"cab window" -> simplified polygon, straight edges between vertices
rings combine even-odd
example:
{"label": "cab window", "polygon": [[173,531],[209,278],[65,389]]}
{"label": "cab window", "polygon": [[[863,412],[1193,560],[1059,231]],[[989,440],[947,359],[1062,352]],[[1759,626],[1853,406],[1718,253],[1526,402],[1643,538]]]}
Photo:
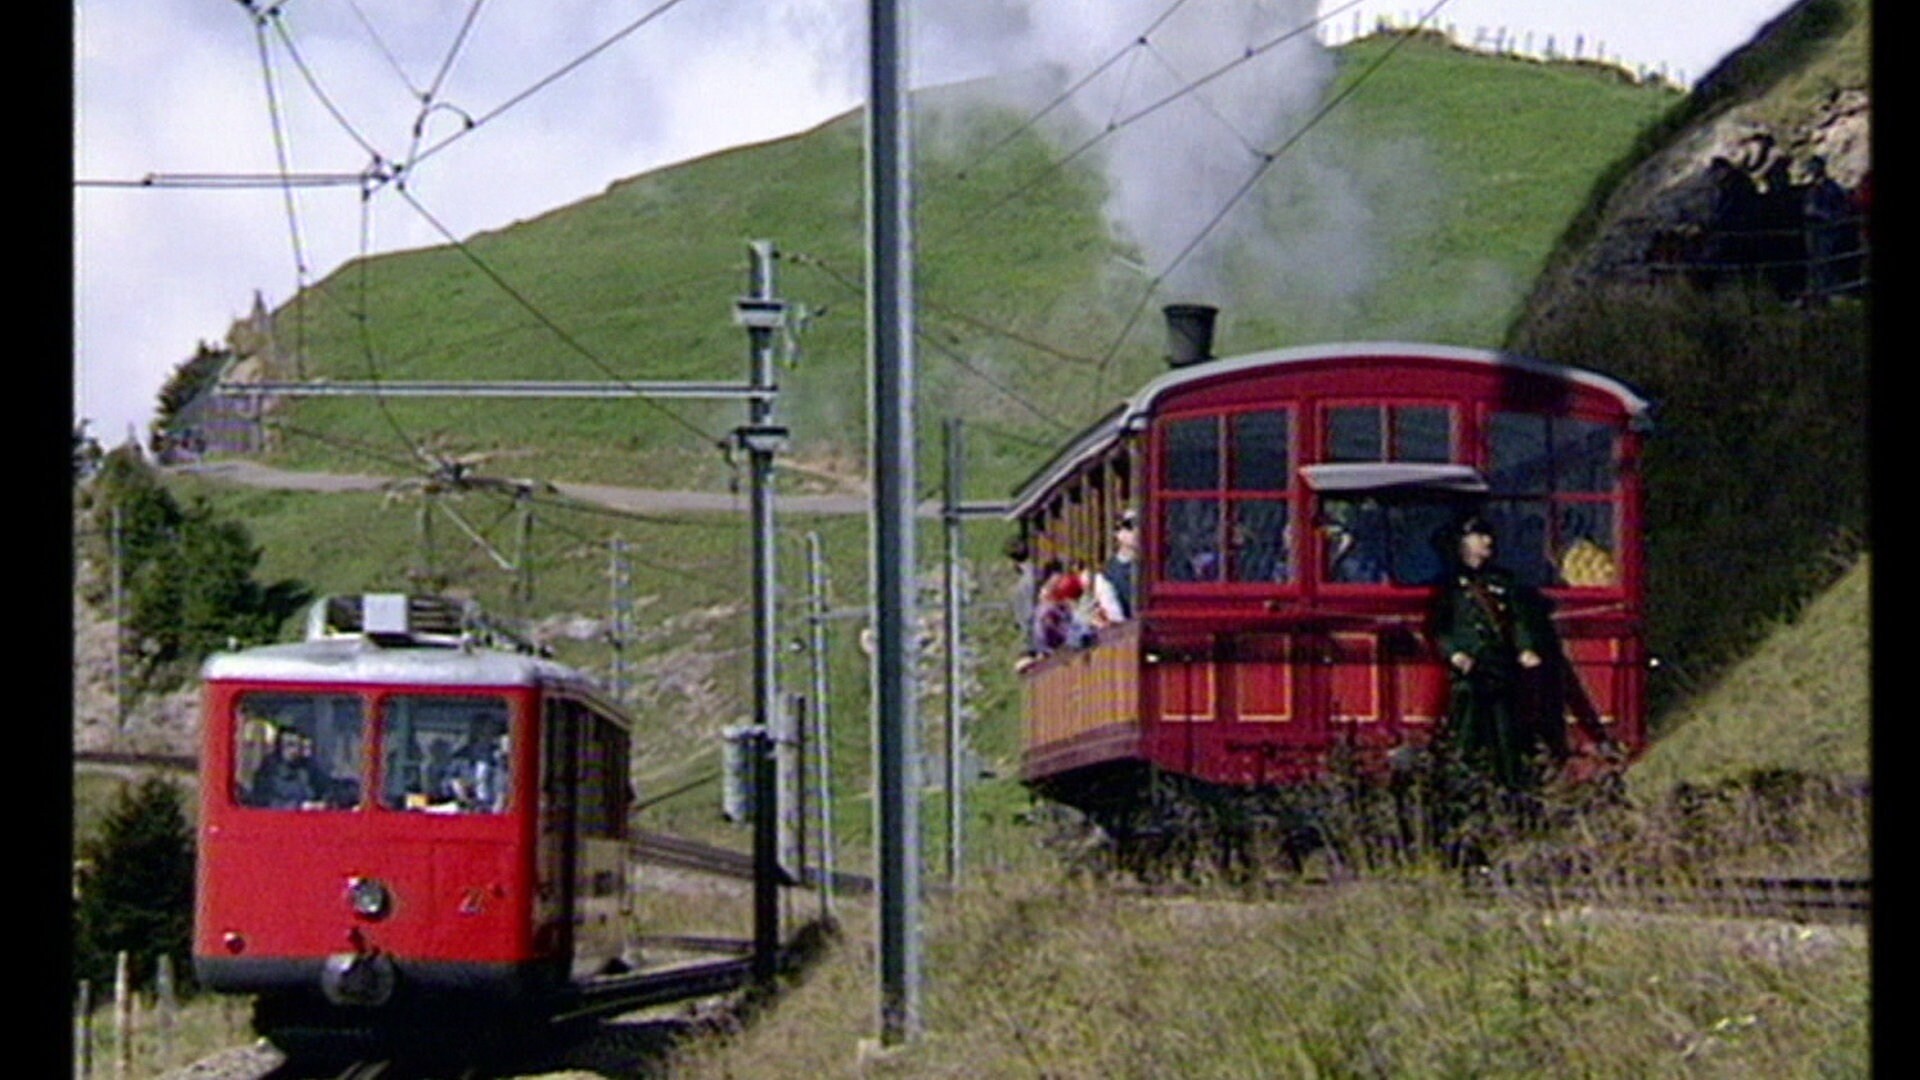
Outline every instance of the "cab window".
{"label": "cab window", "polygon": [[361,788],[359,780],[365,712],[362,700],[355,695],[308,693],[245,693],[238,699],[232,795],[240,805],[270,810],[310,810],[349,809],[359,804]]}
{"label": "cab window", "polygon": [[497,814],[507,809],[510,781],[511,741],[508,703],[504,698],[400,694],[387,698],[383,704],[382,747],[383,772],[382,805],[389,809],[440,814]]}

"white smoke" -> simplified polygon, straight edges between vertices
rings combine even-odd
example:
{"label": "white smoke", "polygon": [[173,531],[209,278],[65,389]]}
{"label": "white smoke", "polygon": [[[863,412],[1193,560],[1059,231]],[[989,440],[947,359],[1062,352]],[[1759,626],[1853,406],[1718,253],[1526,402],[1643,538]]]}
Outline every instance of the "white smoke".
{"label": "white smoke", "polygon": [[[1227,282],[1255,275],[1338,294],[1348,293],[1368,275],[1358,236],[1368,211],[1309,142],[1287,146],[1325,99],[1335,73],[1333,58],[1316,40],[1317,0],[934,0],[914,7],[909,28],[917,89],[985,79],[996,101],[1033,114],[1054,105],[1042,126],[1064,154],[1092,142],[1083,159],[1100,163],[1108,187],[1107,217],[1117,240],[1135,250],[1145,279],[1162,279],[1162,294],[1224,297]],[[833,0],[794,0],[782,12],[785,26],[817,44],[829,67],[856,60],[841,76],[858,86],[865,58],[862,25]],[[1312,274],[1302,275],[1302,256],[1313,259]]]}

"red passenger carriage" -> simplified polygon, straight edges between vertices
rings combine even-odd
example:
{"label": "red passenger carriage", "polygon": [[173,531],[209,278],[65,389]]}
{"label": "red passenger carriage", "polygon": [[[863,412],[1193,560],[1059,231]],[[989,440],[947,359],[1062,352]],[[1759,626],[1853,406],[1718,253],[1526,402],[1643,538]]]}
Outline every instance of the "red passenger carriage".
{"label": "red passenger carriage", "polygon": [[1339,762],[1378,774],[1398,747],[1425,744],[1447,713],[1448,676],[1429,629],[1439,581],[1450,565],[1446,527],[1474,511],[1495,525],[1499,561],[1545,596],[1561,649],[1539,698],[1552,710],[1548,742],[1563,742],[1570,774],[1591,770],[1600,740],[1634,752],[1644,743],[1640,452],[1648,405],[1624,385],[1598,374],[1486,351],[1431,345],[1368,343],[1285,349],[1174,366],[1072,442],[1017,493],[1012,509],[1037,559],[1100,567],[1111,552],[1113,525],[1123,511],[1135,511],[1141,531],[1133,618],[1103,628],[1089,647],[1061,649],[1025,670],[1024,780],[1041,793],[1109,823],[1132,811],[1153,785],[1170,779],[1198,791],[1271,790],[1324,776]]}
{"label": "red passenger carriage", "polygon": [[461,610],[419,597],[333,598],[316,607],[307,641],[215,656],[206,663],[195,960],[197,977],[212,990],[262,995],[258,1021],[268,1033],[380,1022],[457,1010],[468,1025],[489,1012],[525,1012],[580,981],[623,967],[631,902],[625,853],[628,794],[628,723],[579,673],[539,656],[476,645]]}

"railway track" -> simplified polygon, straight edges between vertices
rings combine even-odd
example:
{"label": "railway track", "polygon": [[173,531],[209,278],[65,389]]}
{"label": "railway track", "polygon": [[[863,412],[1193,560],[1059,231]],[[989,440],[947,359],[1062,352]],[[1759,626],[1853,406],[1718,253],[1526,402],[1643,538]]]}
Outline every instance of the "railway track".
{"label": "railway track", "polygon": [[[657,832],[637,831],[629,847],[630,858],[639,862],[668,866],[749,881],[755,878],[753,857],[747,853],[690,839]],[[835,891],[842,894],[869,895],[876,887],[870,877],[835,871],[829,880]],[[818,868],[807,867],[796,884],[813,887],[821,883]]]}
{"label": "railway track", "polygon": [[1865,923],[1871,916],[1871,878],[1740,876],[1702,878],[1697,880],[1637,879],[1620,875],[1520,875],[1489,870],[1470,876],[1468,890],[1478,895],[1516,897],[1557,906],[1570,903],[1612,905],[1659,911],[1828,922]]}

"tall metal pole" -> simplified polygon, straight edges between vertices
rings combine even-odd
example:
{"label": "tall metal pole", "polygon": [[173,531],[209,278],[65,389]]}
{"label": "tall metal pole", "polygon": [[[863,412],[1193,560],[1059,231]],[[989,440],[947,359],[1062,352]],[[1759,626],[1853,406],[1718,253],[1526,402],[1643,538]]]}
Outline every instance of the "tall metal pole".
{"label": "tall metal pole", "polygon": [[869,355],[871,385],[873,500],[872,563],[875,645],[873,668],[879,807],[878,856],[881,915],[879,950],[881,1043],[893,1046],[917,1035],[920,1028],[920,928],[917,740],[911,648],[914,621],[915,495],[913,305],[906,30],[903,0],[869,0],[870,73],[868,107]]}
{"label": "tall metal pole", "polygon": [[[754,814],[755,887],[754,892],[754,976],[764,981],[774,976],[780,932],[777,798],[774,785],[777,660],[775,633],[775,540],[772,481],[773,457],[785,434],[772,426],[773,408],[771,396],[759,396],[749,401],[749,424],[738,431],[738,439],[748,452],[750,475],[750,513],[752,525],[754,737],[748,744],[756,780]],[[775,333],[783,316],[774,291],[774,247],[768,240],[752,241],[749,295],[737,305],[738,320],[748,328],[750,347],[750,382],[755,389],[774,390]]]}
{"label": "tall metal pole", "polygon": [[946,724],[947,874],[950,886],[960,883],[963,854],[963,764],[964,748],[961,717],[961,592],[959,574],[961,555],[961,513],[964,457],[962,421],[956,417],[945,420],[945,459],[942,518],[945,537],[944,581],[945,695]]}
{"label": "tall metal pole", "polygon": [[811,531],[805,536],[808,550],[810,689],[819,796],[819,864],[822,920],[833,921],[833,876],[835,872],[835,844],[833,828],[829,725],[828,683],[825,627],[827,609],[824,562],[819,534]]}
{"label": "tall metal pole", "polygon": [[124,606],[123,510],[117,502],[111,509],[111,600],[114,625],[113,660],[114,716],[116,732],[124,732],[127,712],[124,668],[126,615]]}

